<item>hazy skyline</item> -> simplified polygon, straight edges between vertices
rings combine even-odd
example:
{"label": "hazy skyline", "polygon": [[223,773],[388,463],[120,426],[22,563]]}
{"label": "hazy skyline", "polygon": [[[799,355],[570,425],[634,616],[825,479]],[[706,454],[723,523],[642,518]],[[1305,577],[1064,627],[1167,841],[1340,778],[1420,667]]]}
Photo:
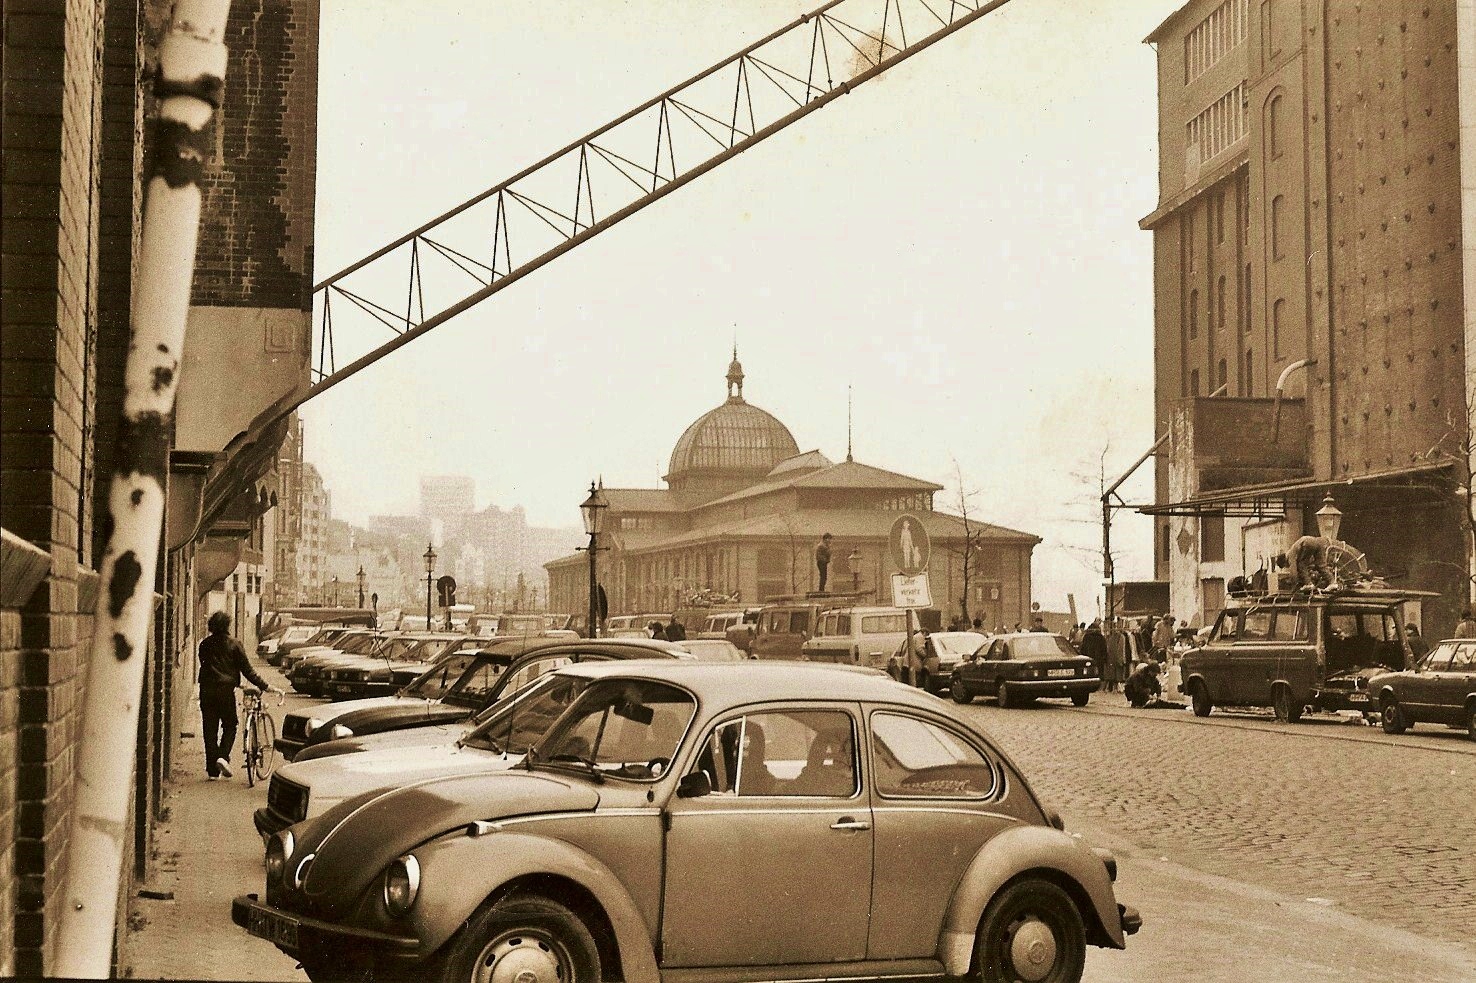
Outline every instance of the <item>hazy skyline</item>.
{"label": "hazy skyline", "polygon": [[[1071,590],[1086,611],[1100,584],[1097,472],[1114,477],[1153,442],[1151,237],[1135,223],[1156,206],[1155,55],[1141,41],[1178,3],[1017,0],[807,118],[305,406],[308,456],[322,471],[340,518],[413,513],[421,474],[466,474],[477,480],[477,505],[524,506],[532,526],[577,527],[577,505],[594,476],[612,486],[657,487],[680,431],[724,398],[724,374],[736,333],[748,399],[782,419],[801,446],[840,460],[846,449],[846,386],[853,386],[856,458],[946,485],[937,506],[957,510],[955,459],[980,519],[1044,536],[1034,564],[1036,598],[1056,609]],[[448,4],[325,4],[322,34],[316,261],[319,278],[812,8],[792,0],[671,4],[645,0],[593,4],[513,1],[467,10]],[[1151,576],[1149,523],[1124,512],[1114,529],[1121,579]],[[1130,502],[1151,498],[1151,467],[1126,488]]]}

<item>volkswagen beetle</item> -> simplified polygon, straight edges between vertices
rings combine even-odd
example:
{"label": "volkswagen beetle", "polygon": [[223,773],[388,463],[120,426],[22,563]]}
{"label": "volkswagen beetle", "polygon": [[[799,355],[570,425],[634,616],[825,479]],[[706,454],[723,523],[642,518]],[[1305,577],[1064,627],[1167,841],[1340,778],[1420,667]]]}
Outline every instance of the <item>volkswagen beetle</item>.
{"label": "volkswagen beetle", "polygon": [[567,667],[588,683],[516,770],[435,778],[350,799],[268,840],[265,893],[234,898],[233,921],[299,960],[313,980],[364,976],[560,983],[696,978],[728,980],[951,975],[986,981],[1078,981],[1088,945],[1122,949],[1141,919],[1114,899],[1115,861],[1065,833],[1004,752],[949,705],[872,672],[829,665],[628,661]]}

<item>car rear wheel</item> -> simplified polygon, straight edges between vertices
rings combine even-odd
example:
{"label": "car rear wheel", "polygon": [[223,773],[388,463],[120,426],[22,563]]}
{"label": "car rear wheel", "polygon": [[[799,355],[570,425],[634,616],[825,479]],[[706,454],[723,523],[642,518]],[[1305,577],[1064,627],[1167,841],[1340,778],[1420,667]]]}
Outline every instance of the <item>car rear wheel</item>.
{"label": "car rear wheel", "polygon": [[602,979],[597,944],[585,924],[566,907],[544,898],[515,895],[479,909],[451,942],[441,966],[441,978],[449,983],[595,983]]}
{"label": "car rear wheel", "polygon": [[1384,733],[1395,735],[1404,733],[1410,725],[1404,713],[1392,696],[1387,696],[1381,704],[1381,723]]}
{"label": "car rear wheel", "polygon": [[996,698],[998,706],[1002,709],[1009,708],[1012,704],[1012,698],[1007,681],[1002,680],[997,683],[996,692]]}
{"label": "car rear wheel", "polygon": [[1295,723],[1300,720],[1304,707],[1294,699],[1290,687],[1283,684],[1276,687],[1273,693],[1273,705],[1276,721],[1286,723]]}
{"label": "car rear wheel", "polygon": [[1209,717],[1213,707],[1206,687],[1203,682],[1195,682],[1190,689],[1190,694],[1193,713],[1198,717]]}
{"label": "car rear wheel", "polygon": [[1071,696],[1071,702],[1076,707],[1085,707],[1089,704],[1090,694],[1086,693],[1076,694]]}
{"label": "car rear wheel", "polygon": [[1466,707],[1466,727],[1468,736],[1471,740],[1476,741],[1476,704],[1471,704]]}
{"label": "car rear wheel", "polygon": [[974,978],[982,983],[1078,983],[1083,973],[1085,958],[1085,933],[1080,913],[1066,891],[1047,881],[1030,878],[1016,882],[1006,887],[991,901],[982,918],[976,940]]}
{"label": "car rear wheel", "polygon": [[959,704],[967,704],[971,703],[973,699],[973,695],[959,679],[958,677],[953,677],[949,687],[950,695],[953,701]]}

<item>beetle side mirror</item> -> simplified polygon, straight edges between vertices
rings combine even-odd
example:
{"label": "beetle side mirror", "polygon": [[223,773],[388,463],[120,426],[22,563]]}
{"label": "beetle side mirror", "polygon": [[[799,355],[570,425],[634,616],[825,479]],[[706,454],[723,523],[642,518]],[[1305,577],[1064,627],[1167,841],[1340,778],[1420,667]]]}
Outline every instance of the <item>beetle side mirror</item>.
{"label": "beetle side mirror", "polygon": [[676,793],[679,798],[693,798],[702,797],[712,794],[713,790],[710,777],[703,771],[696,771],[683,776],[678,783]]}

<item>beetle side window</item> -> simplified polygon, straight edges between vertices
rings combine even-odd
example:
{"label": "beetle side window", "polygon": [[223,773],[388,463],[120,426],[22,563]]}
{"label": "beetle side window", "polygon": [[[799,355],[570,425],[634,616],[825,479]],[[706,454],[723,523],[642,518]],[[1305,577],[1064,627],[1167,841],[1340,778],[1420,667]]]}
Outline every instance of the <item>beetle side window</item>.
{"label": "beetle side window", "polygon": [[996,786],[996,771],[980,752],[953,732],[931,722],[893,713],[877,712],[871,715],[876,790],[886,797],[985,798],[992,794]]}
{"label": "beetle side window", "polygon": [[858,791],[854,728],[850,715],[840,711],[793,710],[754,713],[719,724],[704,742],[694,770],[706,772],[715,794],[743,797],[853,797]]}

